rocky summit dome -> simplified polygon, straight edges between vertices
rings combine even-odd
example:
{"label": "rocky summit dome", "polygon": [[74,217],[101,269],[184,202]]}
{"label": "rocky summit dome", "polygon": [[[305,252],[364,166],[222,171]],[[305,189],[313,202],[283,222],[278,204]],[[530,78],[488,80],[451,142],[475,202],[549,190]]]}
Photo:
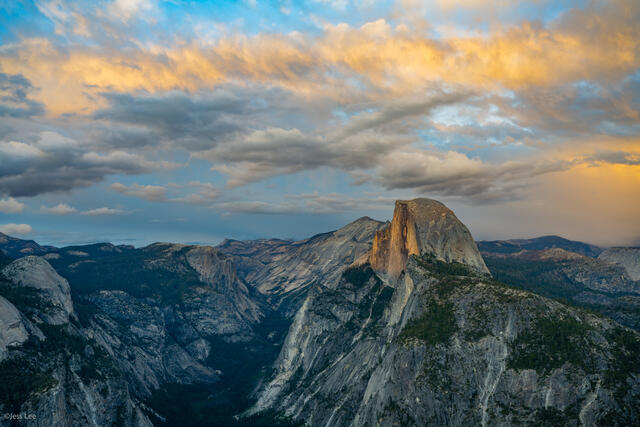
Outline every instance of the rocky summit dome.
{"label": "rocky summit dome", "polygon": [[422,256],[430,253],[438,259],[448,262],[458,262],[466,265],[479,272],[490,274],[467,227],[457,218],[453,212],[440,202],[425,198],[419,198],[411,200],[396,200],[392,222],[384,229],[377,232],[374,239],[370,256],[370,262],[373,269],[387,274],[391,277],[398,277],[404,268],[408,257],[412,255]]}

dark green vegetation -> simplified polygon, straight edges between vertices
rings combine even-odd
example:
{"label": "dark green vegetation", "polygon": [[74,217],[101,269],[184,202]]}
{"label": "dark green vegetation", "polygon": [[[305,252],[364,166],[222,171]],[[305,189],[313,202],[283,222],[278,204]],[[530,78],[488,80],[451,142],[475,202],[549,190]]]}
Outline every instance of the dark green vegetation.
{"label": "dark green vegetation", "polygon": [[32,337],[23,348],[35,357],[44,354],[54,358],[58,356],[67,361],[74,355],[81,355],[81,365],[78,374],[85,384],[94,381],[98,381],[121,376],[115,360],[99,345],[93,339],[88,339],[79,334],[73,327],[42,324],[39,327],[47,338],[42,341]]}
{"label": "dark green vegetation", "polygon": [[16,286],[0,277],[0,295],[1,295],[8,300],[19,310],[24,313],[29,313],[35,310],[43,310],[51,305],[48,301],[44,300],[37,289],[28,287]]}
{"label": "dark green vegetation", "polygon": [[464,264],[456,262],[446,262],[438,259],[434,256],[430,254],[426,254],[421,257],[414,257],[419,265],[423,268],[429,271],[436,276],[440,277],[453,276],[477,276],[478,274]]}
{"label": "dark green vegetation", "polygon": [[[367,292],[353,308],[354,314],[348,322],[343,325],[348,333],[354,333],[359,330],[363,329],[364,333],[370,336],[374,336],[381,332],[382,327],[379,323],[383,317],[385,308],[389,305],[394,293],[394,288],[384,285],[379,278],[371,268],[369,264],[359,266],[347,269],[342,276],[345,281],[357,289],[361,290],[367,286],[370,286]],[[327,295],[330,291],[325,289],[323,294]],[[341,296],[335,295],[340,298]]]}
{"label": "dark green vegetation", "polygon": [[485,261],[495,280],[502,282],[549,297],[566,301],[579,293],[584,289],[583,285],[571,280],[561,270],[562,264],[560,261],[546,260],[530,260],[514,258],[503,258],[486,256]]}
{"label": "dark green vegetation", "polygon": [[371,319],[379,319],[382,317],[384,310],[390,302],[394,292],[394,288],[387,286],[383,286],[378,294],[375,299],[371,312]]}
{"label": "dark green vegetation", "polygon": [[29,255],[40,255],[56,248],[49,246],[41,246],[32,240],[25,240],[9,236],[0,232],[0,252],[1,252],[13,258],[17,258]]}
{"label": "dark green vegetation", "polygon": [[[147,248],[137,249],[100,244],[65,248],[57,251],[60,257],[48,260],[59,273],[69,281],[75,311],[78,319],[65,326],[38,325],[46,337],[43,342],[33,336],[18,350],[21,363],[28,363],[34,369],[26,371],[22,383],[7,381],[7,387],[12,384],[11,395],[22,400],[10,404],[21,404],[24,396],[40,391],[53,370],[73,368],[84,384],[103,382],[115,377],[124,384],[122,372],[114,359],[95,342],[82,336],[78,330],[91,326],[92,317],[101,314],[100,308],[92,302],[92,293],[102,290],[120,290],[138,298],[153,298],[161,306],[180,305],[184,295],[194,286],[204,286],[198,275],[188,264],[185,257],[186,248],[167,252],[167,245],[153,245]],[[216,383],[184,385],[169,383],[163,384],[146,401],[149,407],[166,418],[165,422],[153,419],[159,425],[181,426],[276,425],[289,426],[294,424],[280,414],[268,412],[247,419],[235,420],[235,416],[246,410],[254,402],[249,396],[259,380],[265,376],[277,356],[291,320],[270,311],[254,328],[255,339],[249,342],[235,342],[221,335],[205,336],[212,347],[205,365],[222,373]],[[36,289],[15,286],[0,279],[0,293],[25,313],[34,313],[47,306]],[[12,392],[15,390],[27,390],[22,394]]]}
{"label": "dark green vegetation", "polygon": [[524,332],[519,334],[512,344],[512,351],[507,363],[507,367],[518,370],[525,369],[534,369],[540,374],[548,373],[554,369],[561,367],[566,363],[570,363],[588,373],[594,371],[594,366],[588,354],[582,349],[591,347],[588,338],[591,327],[573,318],[557,319],[539,318]]}
{"label": "dark green vegetation", "polygon": [[359,287],[364,286],[372,277],[378,283],[380,283],[380,280],[372,269],[369,264],[364,264],[359,266],[346,269],[342,275],[343,279],[348,282]]}
{"label": "dark green vegetation", "polygon": [[77,295],[73,302],[74,304],[74,310],[78,318],[80,326],[85,328],[90,327],[90,323],[93,316],[99,313],[99,308],[85,297],[84,295]]}
{"label": "dark green vegetation", "polygon": [[[90,356],[81,358],[85,363],[81,365],[79,373],[80,377],[88,381],[92,380],[99,380],[116,375],[118,372],[113,359],[107,354],[105,350],[94,341],[87,339],[72,325],[50,325],[46,323],[42,323],[37,326],[45,336],[45,340],[40,340],[32,335],[26,343],[20,349],[27,363],[31,360],[35,364],[43,360],[49,364],[48,368],[54,368],[58,356],[67,361],[73,354],[85,355],[89,352]],[[0,294],[12,303],[24,314],[29,314],[47,309],[50,305],[37,289],[25,287],[18,287],[0,278]]]}
{"label": "dark green vegetation", "polygon": [[71,325],[56,326],[43,323],[38,326],[46,338],[42,340],[32,335],[26,343],[16,351],[12,358],[0,363],[0,400],[7,408],[16,413],[20,412],[20,407],[29,397],[42,392],[56,385],[57,381],[52,376],[53,371],[60,368],[71,369],[70,361],[75,358],[80,364],[76,372],[84,383],[88,384],[93,381],[104,381],[110,378],[121,377],[114,360],[96,343],[83,337]]}
{"label": "dark green vegetation", "polygon": [[254,401],[250,396],[251,392],[261,378],[265,377],[279,352],[281,343],[292,321],[273,313],[257,326],[255,332],[259,335],[258,339],[248,342],[226,342],[223,336],[215,335],[206,338],[211,344],[210,353],[205,365],[222,372],[220,380],[213,384],[200,384],[184,385],[171,383],[162,385],[146,402],[149,406],[167,419],[163,422],[149,414],[157,425],[179,426],[255,426],[295,426],[290,420],[274,412],[268,412],[245,419],[235,420],[235,416],[240,414],[252,405]]}
{"label": "dark green vegetation", "polygon": [[43,392],[56,385],[57,381],[47,372],[42,372],[37,368],[26,358],[4,360],[0,365],[0,402],[4,407],[4,412],[19,413],[21,405],[26,402],[28,398],[37,394]]}
{"label": "dark green vegetation", "polygon": [[[100,290],[119,290],[124,291],[135,297],[141,298],[148,297],[158,297],[163,301],[174,302],[180,299],[185,290],[192,286],[201,285],[198,274],[190,268],[184,258],[187,248],[176,251],[169,257],[165,258],[162,252],[167,248],[162,245],[156,245],[145,248],[104,254],[98,263],[92,259],[67,255],[49,261],[54,268],[69,281],[73,294],[87,294]],[[162,260],[150,265],[149,260],[158,259]],[[77,250],[83,252],[85,247],[78,247]]]}
{"label": "dark green vegetation", "polygon": [[[211,346],[209,357],[203,363],[212,369],[221,371],[220,380],[213,384],[207,383],[186,385],[171,383],[163,384],[147,400],[147,405],[167,419],[165,423],[158,419],[154,420],[158,425],[246,425],[232,418],[248,408],[253,402],[249,395],[257,383],[274,362],[291,321],[274,312],[270,312],[253,330],[257,337],[250,342],[234,342],[222,335],[213,335],[205,337]],[[186,259],[187,247],[168,252],[169,247],[162,243],[139,249],[100,244],[65,248],[59,251],[60,258],[49,260],[56,270],[70,282],[79,327],[90,327],[92,317],[100,313],[100,308],[91,301],[91,294],[100,290],[114,290],[123,291],[137,298],[153,298],[161,306],[173,306],[181,303],[185,295],[193,286],[205,286],[200,281],[199,274],[190,267]],[[254,420],[270,425],[277,421],[281,425],[289,425],[287,420],[274,414],[266,414]],[[101,366],[83,366],[80,373],[89,380],[102,374]],[[89,254],[84,256],[77,253]]]}
{"label": "dark green vegetation", "polygon": [[571,423],[579,418],[576,405],[575,404],[562,411],[552,407],[548,408],[541,408],[536,411],[534,425],[549,427],[562,427],[573,424]]}
{"label": "dark green vegetation", "polygon": [[437,390],[441,392],[448,393],[452,390],[452,381],[449,372],[451,359],[447,353],[442,354],[439,349],[433,348],[425,354],[425,358],[423,364],[423,371],[420,377],[420,381],[425,381],[430,385],[432,389]]}
{"label": "dark green vegetation", "polygon": [[605,373],[604,379],[605,385],[615,388],[617,397],[625,396],[630,388],[627,379],[629,373],[634,372],[640,374],[640,337],[636,334],[624,328],[618,327],[608,334],[607,339],[613,343],[613,347],[612,354],[614,358],[609,368]]}
{"label": "dark green vegetation", "polygon": [[0,252],[0,269],[4,268],[6,265],[10,264],[13,260],[13,258],[4,253],[1,249]]}
{"label": "dark green vegetation", "polygon": [[429,345],[435,345],[439,343],[446,343],[458,329],[453,304],[448,302],[440,303],[433,299],[427,303],[424,313],[419,317],[409,321],[399,336],[400,339],[416,338],[424,341]]}
{"label": "dark green vegetation", "polygon": [[[566,263],[572,261],[542,260],[533,260],[510,257],[505,258],[489,256],[485,254],[484,259],[494,278],[501,282],[551,298],[558,300],[566,304],[587,309],[602,314],[636,330],[640,330],[640,298],[634,295],[614,294],[609,294],[588,289],[582,284],[570,278],[562,271]],[[586,301],[578,297],[586,292],[592,297]]]}
{"label": "dark green vegetation", "polygon": [[[248,408],[246,398],[242,397],[240,401],[235,401],[233,397],[213,391],[211,385],[203,384],[188,385],[172,384],[165,384],[162,388],[154,393],[148,403],[153,408],[162,408],[160,412],[165,418],[164,422],[151,414],[148,414],[155,425],[194,427],[201,426],[261,426],[290,427],[304,425],[296,422],[274,411],[268,411],[249,417],[236,419],[235,415],[239,415]],[[222,396],[223,401],[219,401]]]}

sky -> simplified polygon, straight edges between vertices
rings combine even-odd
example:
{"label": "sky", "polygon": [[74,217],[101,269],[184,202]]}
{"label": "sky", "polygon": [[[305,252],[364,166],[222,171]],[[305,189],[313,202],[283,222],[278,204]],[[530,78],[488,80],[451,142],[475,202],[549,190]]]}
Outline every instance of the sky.
{"label": "sky", "polygon": [[552,1],[540,0],[395,0],[229,1],[84,0],[0,1],[0,232],[60,246],[101,241],[141,245],[157,241],[215,244],[226,238],[302,238],[341,227],[363,215],[382,220],[391,219],[395,199],[436,198],[452,208],[478,240],[531,237],[553,234],[602,245],[640,245],[640,4],[635,0]]}

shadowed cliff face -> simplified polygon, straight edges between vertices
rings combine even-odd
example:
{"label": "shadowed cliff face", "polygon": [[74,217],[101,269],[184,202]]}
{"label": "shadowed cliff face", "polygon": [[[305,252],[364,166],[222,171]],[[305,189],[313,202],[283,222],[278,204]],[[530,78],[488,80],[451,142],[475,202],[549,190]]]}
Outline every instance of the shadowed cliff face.
{"label": "shadowed cliff face", "polygon": [[440,202],[429,199],[421,198],[407,201],[396,201],[393,219],[390,225],[376,233],[370,255],[370,263],[375,272],[384,273],[396,279],[405,268],[408,257],[412,255],[421,256],[430,253],[438,259],[448,262],[458,262],[469,266],[479,272],[490,274],[468,229],[457,218],[453,212]]}

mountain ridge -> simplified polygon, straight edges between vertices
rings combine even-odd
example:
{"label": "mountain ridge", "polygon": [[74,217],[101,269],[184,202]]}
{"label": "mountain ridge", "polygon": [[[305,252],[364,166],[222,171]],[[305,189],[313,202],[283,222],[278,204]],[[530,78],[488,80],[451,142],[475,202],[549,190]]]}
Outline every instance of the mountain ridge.
{"label": "mountain ridge", "polygon": [[546,235],[533,238],[523,239],[508,239],[502,240],[480,241],[476,242],[481,252],[498,253],[510,253],[517,252],[524,249],[529,250],[542,250],[558,248],[588,256],[597,257],[604,249],[601,247],[584,242],[571,240],[555,235]]}
{"label": "mountain ridge", "polygon": [[489,272],[468,229],[457,218],[453,212],[440,202],[431,199],[420,198],[411,200],[396,200],[393,217],[391,223],[383,229],[376,232],[369,256],[369,262],[372,268],[379,273],[388,274],[392,279],[396,279],[402,272],[409,256],[415,255],[420,256],[428,254],[446,262],[457,262],[467,265],[480,272],[489,274]]}
{"label": "mountain ridge", "polygon": [[[568,425],[606,423],[628,424],[639,416],[636,403],[640,400],[640,337],[609,319],[496,281],[488,275],[482,255],[493,261],[504,261],[512,272],[516,261],[535,266],[554,266],[552,272],[582,285],[578,298],[632,305],[635,289],[621,266],[558,247],[557,239],[511,243],[506,252],[480,252],[468,229],[441,202],[421,199],[399,202],[398,215],[385,223],[364,216],[337,230],[299,240],[263,239],[244,241],[227,239],[216,247],[158,242],[141,248],[103,243],[53,248],[18,239],[6,240],[19,260],[0,255],[0,264],[14,282],[0,285],[0,305],[9,328],[0,328],[0,377],[8,379],[20,355],[28,355],[24,377],[36,397],[36,409],[24,394],[13,400],[0,389],[0,406],[11,404],[18,411],[38,411],[39,419],[85,425],[113,421],[122,413],[124,425],[202,425],[251,425],[258,419],[275,426],[305,422],[311,425],[498,424],[561,422]],[[72,310],[60,325],[46,322],[54,298],[34,287],[21,286],[14,263],[27,265],[35,259],[37,265],[52,267],[71,289]],[[615,308],[604,314],[633,326],[636,319]],[[40,257],[24,256],[36,247],[45,248]],[[377,257],[372,267],[371,255],[378,244]],[[50,418],[55,408],[64,418]],[[579,355],[575,347],[590,350]]]}
{"label": "mountain ridge", "polygon": [[[362,426],[369,425],[481,425],[548,422],[550,418],[562,423],[592,425],[601,422],[628,423],[640,416],[636,404],[640,396],[640,368],[632,368],[615,381],[609,373],[619,362],[629,367],[640,361],[634,349],[640,349],[640,336],[607,320],[532,293],[508,287],[460,262],[447,262],[428,252],[408,254],[401,268],[394,266],[394,274],[380,274],[366,261],[353,264],[335,282],[327,282],[311,289],[297,314],[275,365],[276,370],[259,393],[257,402],[247,413],[254,414],[266,410],[282,411],[293,419],[312,425]],[[590,348],[589,357],[575,356],[574,345]],[[629,348],[619,342],[616,333],[628,337]],[[404,238],[413,231],[398,234]]]}

